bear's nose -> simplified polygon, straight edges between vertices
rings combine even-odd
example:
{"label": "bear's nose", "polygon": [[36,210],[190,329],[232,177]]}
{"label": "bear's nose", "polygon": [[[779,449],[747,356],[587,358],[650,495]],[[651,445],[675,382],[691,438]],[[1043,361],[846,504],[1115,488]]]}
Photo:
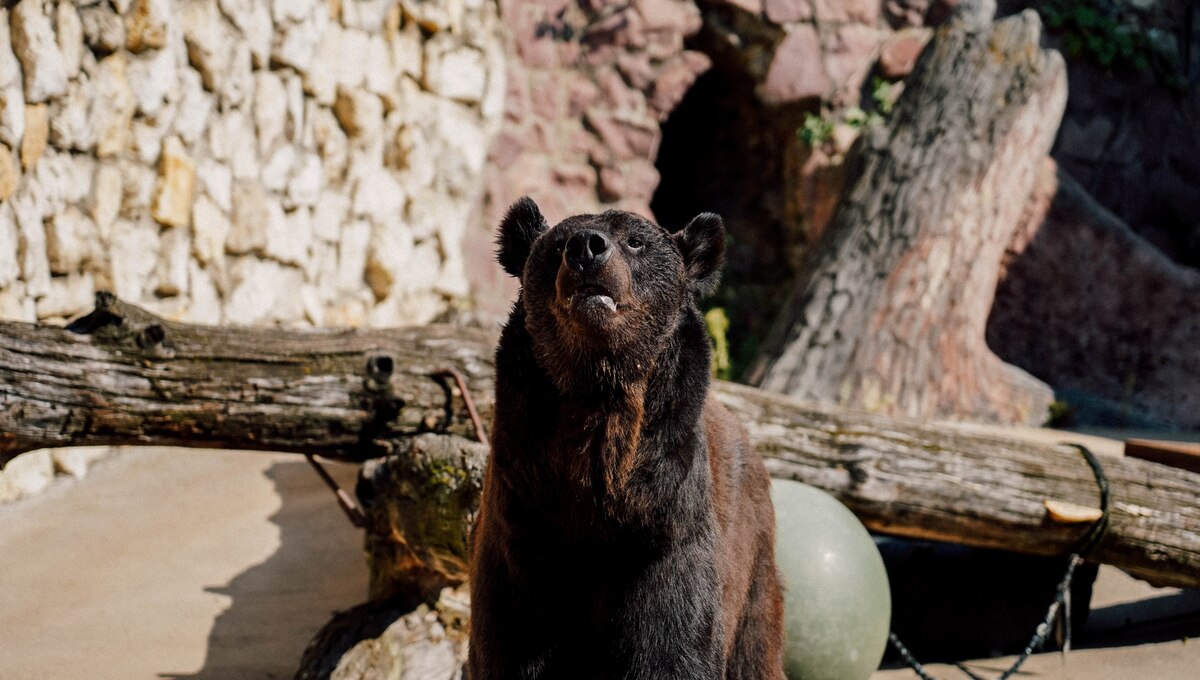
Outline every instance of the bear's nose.
{"label": "bear's nose", "polygon": [[576,271],[581,273],[597,269],[606,263],[612,253],[608,239],[602,232],[586,229],[577,232],[568,239],[564,251],[564,258],[567,265]]}

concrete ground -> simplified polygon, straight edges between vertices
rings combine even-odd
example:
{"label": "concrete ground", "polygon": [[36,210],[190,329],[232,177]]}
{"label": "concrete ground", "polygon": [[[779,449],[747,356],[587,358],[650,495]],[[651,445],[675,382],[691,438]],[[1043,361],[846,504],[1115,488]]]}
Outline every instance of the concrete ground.
{"label": "concrete ground", "polygon": [[[295,455],[167,449],[131,449],[99,463],[83,481],[62,480],[40,495],[0,507],[0,680],[133,680],[182,677],[203,680],[292,678],[305,645],[334,612],[365,600],[367,577],[360,532],[350,525],[305,459]],[[344,487],[353,487],[354,467],[329,465]]]}
{"label": "concrete ground", "polygon": [[[83,481],[62,481],[43,494],[0,507],[0,680],[134,680],[164,678],[251,680],[291,677],[306,643],[335,610],[356,604],[366,597],[366,575],[359,532],[352,528],[306,462],[295,455],[135,448],[100,463]],[[1069,655],[1041,654],[1029,660],[1018,677],[1077,680],[1193,680],[1200,671],[1200,593],[1153,589],[1116,571],[1104,569],[1097,584],[1090,632]],[[995,678],[1010,659],[990,659],[963,664],[981,677]],[[934,663],[929,670],[939,680],[968,677],[952,666]],[[872,680],[916,678],[908,669],[887,669],[872,674]],[[352,486],[353,467],[330,466],[345,488]]]}

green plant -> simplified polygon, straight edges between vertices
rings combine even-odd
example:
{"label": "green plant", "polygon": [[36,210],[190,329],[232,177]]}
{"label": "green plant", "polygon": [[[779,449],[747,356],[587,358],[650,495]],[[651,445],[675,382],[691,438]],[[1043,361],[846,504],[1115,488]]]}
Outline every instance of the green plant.
{"label": "green plant", "polygon": [[896,91],[899,86],[895,83],[887,81],[879,77],[875,77],[872,82],[871,98],[875,109],[879,115],[885,117],[891,114],[896,100]]}
{"label": "green plant", "polygon": [[731,376],[731,369],[730,354],[727,333],[730,323],[724,309],[720,307],[714,307],[705,313],[705,320],[708,331],[713,343],[712,372],[713,376],[720,379],[728,380]]}
{"label": "green plant", "polygon": [[810,146],[814,147],[823,144],[831,139],[835,123],[832,119],[815,114],[806,112],[803,122],[797,133],[800,139]]}
{"label": "green plant", "polygon": [[1179,55],[1169,34],[1159,29],[1148,26],[1142,14],[1124,0],[1050,0],[1036,6],[1049,31],[1060,36],[1062,49],[1070,56],[1087,59],[1106,69],[1117,71],[1153,71],[1160,80],[1169,85],[1178,85],[1180,81]]}

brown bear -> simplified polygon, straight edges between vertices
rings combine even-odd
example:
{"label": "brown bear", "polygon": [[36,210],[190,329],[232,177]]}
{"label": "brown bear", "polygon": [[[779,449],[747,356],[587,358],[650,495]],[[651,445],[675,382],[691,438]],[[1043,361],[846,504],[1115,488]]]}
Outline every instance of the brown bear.
{"label": "brown bear", "polygon": [[774,556],[774,519],[766,471],[738,422],[709,395],[711,348],[695,298],[714,289],[724,250],[724,226],[718,215],[701,214],[675,235],[636,214],[618,211],[571,217],[550,229],[532,199],[514,203],[499,227],[498,254],[502,267],[522,282],[519,296],[503,331],[496,355],[496,394],[492,444],[474,536],[470,575],[472,602],[468,672],[469,680],[590,679],[782,679],[782,600]]}

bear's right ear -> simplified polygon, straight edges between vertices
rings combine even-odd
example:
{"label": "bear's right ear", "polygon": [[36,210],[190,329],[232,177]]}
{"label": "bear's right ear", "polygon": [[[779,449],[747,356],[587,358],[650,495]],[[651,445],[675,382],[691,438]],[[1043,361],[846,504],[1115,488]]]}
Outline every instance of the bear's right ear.
{"label": "bear's right ear", "polygon": [[534,242],[547,228],[547,223],[535,202],[530,197],[522,197],[511,206],[500,224],[497,240],[497,258],[503,269],[512,276],[520,278]]}

